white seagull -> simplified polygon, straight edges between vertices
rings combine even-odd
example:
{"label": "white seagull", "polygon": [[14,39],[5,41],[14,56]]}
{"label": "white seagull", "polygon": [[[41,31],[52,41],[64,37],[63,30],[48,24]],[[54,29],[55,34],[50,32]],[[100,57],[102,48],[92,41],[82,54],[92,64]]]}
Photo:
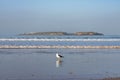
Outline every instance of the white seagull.
{"label": "white seagull", "polygon": [[56,52],[56,57],[59,59],[63,58],[65,56],[60,55],[57,53]]}

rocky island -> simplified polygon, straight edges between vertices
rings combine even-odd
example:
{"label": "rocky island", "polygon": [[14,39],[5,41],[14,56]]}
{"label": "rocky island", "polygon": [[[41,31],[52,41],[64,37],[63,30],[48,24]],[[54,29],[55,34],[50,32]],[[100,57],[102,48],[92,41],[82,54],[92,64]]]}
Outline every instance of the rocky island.
{"label": "rocky island", "polygon": [[31,32],[29,33],[18,34],[21,35],[50,35],[54,36],[59,35],[57,36],[68,35],[75,35],[79,36],[86,35],[104,35],[102,33],[94,32],[77,32],[73,33],[61,32]]}

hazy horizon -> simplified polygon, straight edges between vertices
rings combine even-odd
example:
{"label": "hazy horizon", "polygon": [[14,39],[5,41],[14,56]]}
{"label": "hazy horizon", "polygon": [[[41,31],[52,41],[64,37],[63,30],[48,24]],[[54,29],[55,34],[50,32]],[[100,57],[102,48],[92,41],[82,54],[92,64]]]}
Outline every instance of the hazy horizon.
{"label": "hazy horizon", "polygon": [[18,34],[22,33],[35,32],[46,32],[50,31],[70,32],[68,33],[77,32],[97,32],[102,33],[106,35],[120,35],[120,0],[0,0],[0,35]]}

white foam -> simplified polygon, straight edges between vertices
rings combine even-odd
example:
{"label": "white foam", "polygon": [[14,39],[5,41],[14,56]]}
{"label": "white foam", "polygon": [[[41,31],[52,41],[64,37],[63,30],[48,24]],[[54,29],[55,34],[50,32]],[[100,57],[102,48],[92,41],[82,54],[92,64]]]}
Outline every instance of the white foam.
{"label": "white foam", "polygon": [[120,41],[120,39],[0,39],[0,41]]}

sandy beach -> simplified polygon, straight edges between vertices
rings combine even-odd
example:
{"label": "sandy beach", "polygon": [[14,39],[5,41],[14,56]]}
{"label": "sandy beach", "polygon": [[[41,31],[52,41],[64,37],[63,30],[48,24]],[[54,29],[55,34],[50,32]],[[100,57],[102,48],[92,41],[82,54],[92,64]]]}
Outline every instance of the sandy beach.
{"label": "sandy beach", "polygon": [[102,80],[120,80],[120,77],[116,78],[109,78],[99,79]]}
{"label": "sandy beach", "polygon": [[[120,77],[120,70],[119,72],[120,66],[120,62],[119,64],[120,57],[119,59],[120,53],[119,55],[120,51],[119,49],[0,49],[0,80],[120,80],[119,75]],[[61,60],[63,61],[57,61],[57,60],[55,56],[56,52],[58,52],[65,57]]]}

